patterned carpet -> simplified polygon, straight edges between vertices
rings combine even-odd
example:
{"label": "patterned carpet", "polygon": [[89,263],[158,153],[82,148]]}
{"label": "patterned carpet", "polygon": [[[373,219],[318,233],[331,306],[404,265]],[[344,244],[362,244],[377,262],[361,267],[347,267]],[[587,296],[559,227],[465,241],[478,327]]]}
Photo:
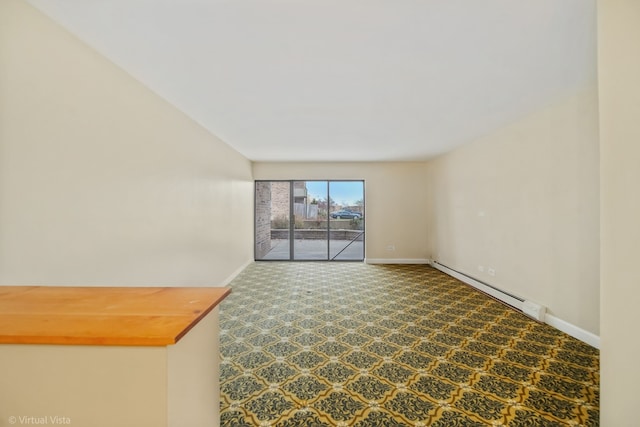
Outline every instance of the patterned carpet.
{"label": "patterned carpet", "polygon": [[232,293],[221,305],[221,425],[226,426],[465,426],[599,426],[599,351],[549,326],[538,323],[433,268],[419,265],[376,266],[362,263],[266,262],[252,264],[231,283]]}

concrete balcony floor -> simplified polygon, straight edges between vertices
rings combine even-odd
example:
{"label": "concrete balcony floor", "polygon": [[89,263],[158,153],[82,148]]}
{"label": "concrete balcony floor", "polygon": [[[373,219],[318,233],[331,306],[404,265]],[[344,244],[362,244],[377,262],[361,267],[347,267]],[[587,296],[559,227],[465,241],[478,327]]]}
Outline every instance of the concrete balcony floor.
{"label": "concrete balcony floor", "polygon": [[[329,250],[330,255],[329,259],[344,260],[362,261],[364,258],[364,241],[338,240],[331,239],[327,245],[327,240],[315,239],[296,239],[294,242],[294,260],[327,260],[327,250]],[[289,239],[272,239],[271,244],[271,250],[261,260],[289,260],[290,250]]]}

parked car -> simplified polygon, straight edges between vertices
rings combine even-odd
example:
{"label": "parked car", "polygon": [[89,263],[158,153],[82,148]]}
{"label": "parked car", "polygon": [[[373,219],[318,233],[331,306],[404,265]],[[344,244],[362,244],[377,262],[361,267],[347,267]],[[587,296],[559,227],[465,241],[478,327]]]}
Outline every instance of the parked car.
{"label": "parked car", "polygon": [[340,210],[342,211],[336,211],[331,213],[331,218],[336,219],[338,218],[343,219],[359,219],[363,216],[361,214],[357,212],[353,212],[345,210]]}

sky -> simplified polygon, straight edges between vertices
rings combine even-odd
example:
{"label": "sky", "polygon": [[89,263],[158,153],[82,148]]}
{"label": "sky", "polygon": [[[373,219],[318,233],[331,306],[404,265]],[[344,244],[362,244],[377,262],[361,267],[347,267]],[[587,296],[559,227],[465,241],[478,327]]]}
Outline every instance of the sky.
{"label": "sky", "polygon": [[[335,203],[347,206],[348,205],[354,205],[356,201],[363,200],[363,181],[330,181],[330,197]],[[327,191],[327,181],[306,181],[309,198],[311,200],[314,198],[318,200],[322,200],[326,199]]]}

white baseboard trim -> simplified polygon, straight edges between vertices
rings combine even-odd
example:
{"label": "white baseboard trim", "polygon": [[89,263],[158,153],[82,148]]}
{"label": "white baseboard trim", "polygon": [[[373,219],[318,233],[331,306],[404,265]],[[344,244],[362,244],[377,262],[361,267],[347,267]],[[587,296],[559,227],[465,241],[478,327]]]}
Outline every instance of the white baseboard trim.
{"label": "white baseboard trim", "polygon": [[[524,302],[523,299],[511,295],[498,289],[494,288],[436,262],[430,264],[435,268],[489,295],[521,311]],[[544,318],[545,323],[563,332],[596,348],[600,349],[600,337],[559,318],[547,313]]]}
{"label": "white baseboard trim", "polygon": [[599,336],[580,328],[553,315],[546,314],[545,319],[545,323],[557,329],[598,349],[600,349],[600,338]]}
{"label": "white baseboard trim", "polygon": [[430,260],[425,258],[426,259],[415,259],[393,258],[365,258],[364,262],[367,264],[430,264]]}
{"label": "white baseboard trim", "polygon": [[252,260],[249,260],[236,270],[229,276],[225,279],[221,285],[223,287],[225,287],[234,279],[246,268],[250,265],[256,261]]}

